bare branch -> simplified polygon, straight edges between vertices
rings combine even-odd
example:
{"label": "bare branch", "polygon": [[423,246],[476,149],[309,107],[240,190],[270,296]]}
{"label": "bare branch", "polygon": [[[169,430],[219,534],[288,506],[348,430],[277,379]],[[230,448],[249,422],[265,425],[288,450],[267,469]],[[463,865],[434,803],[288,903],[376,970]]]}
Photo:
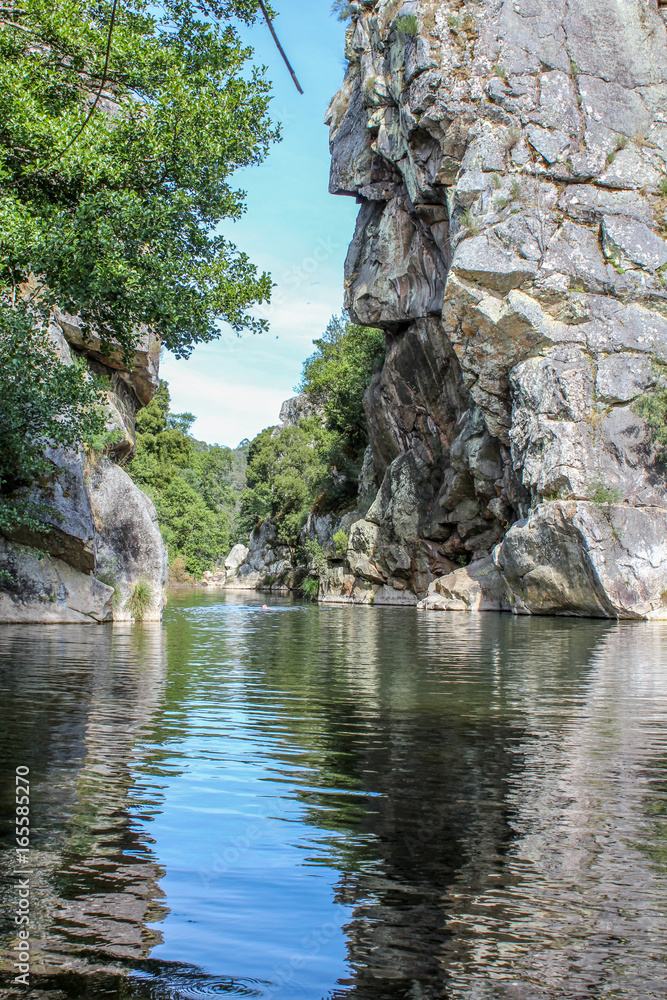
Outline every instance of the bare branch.
{"label": "bare branch", "polygon": [[276,45],[287,67],[299,93],[303,95],[303,91],[300,85],[293,69],[283,49],[275,31],[273,24],[263,0],[259,0],[259,4]]}

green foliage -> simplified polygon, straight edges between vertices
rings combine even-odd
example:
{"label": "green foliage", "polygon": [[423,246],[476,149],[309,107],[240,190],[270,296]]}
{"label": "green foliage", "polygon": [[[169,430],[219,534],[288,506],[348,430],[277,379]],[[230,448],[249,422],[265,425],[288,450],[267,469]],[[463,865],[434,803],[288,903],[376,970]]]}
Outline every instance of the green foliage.
{"label": "green foliage", "polygon": [[594,504],[601,506],[621,503],[623,496],[621,491],[602,482],[598,482],[591,486],[589,492],[589,498]]}
{"label": "green foliage", "polygon": [[476,235],[479,231],[479,226],[475,217],[470,208],[466,208],[461,212],[460,219],[462,226],[470,231],[471,235]]}
{"label": "green foliage", "polygon": [[317,350],[304,364],[299,390],[321,409],[324,417],[314,416],[301,420],[296,427],[269,428],[261,432],[248,447],[247,488],[242,497],[239,521],[242,530],[249,532],[267,516],[275,519],[280,540],[289,545],[296,545],[299,533],[311,511],[340,511],[356,498],[359,471],[368,437],[363,405],[363,395],[374,373],[381,366],[385,349],[382,331],[353,324],[344,316],[332,318],[323,336],[314,342]]}
{"label": "green foliage", "polygon": [[266,324],[247,313],[254,303],[268,300],[272,282],[215,229],[222,220],[240,218],[245,194],[229,185],[233,171],[261,161],[278,135],[267,114],[269,87],[260,70],[247,68],[250,54],[229,19],[235,16],[251,24],[257,15],[258,0],[125,0],[118,4],[111,44],[108,76],[103,97],[90,114],[102,78],[112,6],[111,0],[24,0],[0,25],[0,285],[13,290],[32,278],[34,305],[45,309],[53,301],[80,315],[87,328],[95,327],[108,348],[114,340],[129,354],[140,323],[159,330],[164,346],[185,357],[196,343],[217,338],[220,318],[236,329],[262,330]]}
{"label": "green foliage", "polygon": [[333,15],[337,17],[338,20],[343,21],[348,20],[351,16],[353,9],[348,0],[333,0],[331,11]]}
{"label": "green foliage", "polygon": [[151,591],[148,585],[143,581],[139,581],[134,587],[132,592],[126,603],[126,607],[134,619],[139,621],[142,620],[151,603],[152,597]]}
{"label": "green foliage", "polygon": [[343,435],[352,449],[364,448],[368,439],[363,403],[363,395],[374,373],[381,367],[385,352],[384,338],[381,330],[354,324],[344,315],[332,317],[321,339],[312,342],[317,349],[304,363],[302,377],[298,390],[323,408],[328,428]]}
{"label": "green foliage", "polygon": [[0,298],[0,442],[0,530],[24,525],[34,528],[40,528],[40,509],[25,498],[22,491],[38,479],[54,477],[54,467],[44,455],[45,445],[75,447],[80,444],[89,444],[105,431],[104,382],[91,376],[84,361],[76,359],[69,365],[60,360],[47,333],[39,328],[24,302],[13,308],[10,303]]}
{"label": "green foliage", "polygon": [[667,445],[667,388],[663,387],[650,394],[645,395],[636,401],[633,408],[636,414],[644,418],[651,429],[652,440],[664,449]]}
{"label": "green foliage", "polygon": [[418,21],[415,15],[406,15],[398,18],[395,22],[395,26],[399,31],[412,36],[416,36],[419,32],[419,26]]}
{"label": "green foliage", "polygon": [[310,538],[305,540],[305,549],[311,562],[312,562],[318,577],[323,573],[327,565],[327,557],[325,551],[319,542],[315,539]]}
{"label": "green foliage", "polygon": [[301,584],[301,589],[303,596],[314,602],[316,601],[318,596],[320,583],[319,578],[311,577],[306,577]]}
{"label": "green foliage", "polygon": [[181,559],[188,574],[198,577],[226,555],[235,539],[234,518],[239,493],[229,484],[235,458],[230,449],[198,442],[188,433],[194,419],[191,414],[169,414],[170,401],[167,383],[162,382],[153,400],[137,414],[137,451],[128,471],[136,483],[150,495],[156,506],[161,530],[172,561]]}
{"label": "green foliage", "polygon": [[344,554],[347,550],[348,547],[349,535],[342,529],[333,534],[333,540],[336,553],[340,555]]}
{"label": "green foliage", "polygon": [[339,447],[338,435],[323,426],[321,419],[315,416],[300,421],[297,426],[277,429],[267,428],[258,435],[251,444],[248,455],[247,488],[242,496],[239,520],[242,530],[251,531],[258,522],[268,517],[275,518],[279,539],[286,544],[294,545],[310,511],[316,506],[334,505],[344,500],[349,481],[337,485],[332,474]]}

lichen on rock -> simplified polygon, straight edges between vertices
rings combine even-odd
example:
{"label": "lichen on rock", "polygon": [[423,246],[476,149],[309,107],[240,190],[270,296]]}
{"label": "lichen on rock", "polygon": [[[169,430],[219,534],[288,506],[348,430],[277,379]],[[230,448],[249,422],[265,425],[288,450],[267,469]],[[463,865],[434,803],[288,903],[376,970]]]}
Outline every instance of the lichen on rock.
{"label": "lichen on rock", "polygon": [[[667,207],[667,53],[666,13],[648,0],[619,4],[610,0],[570,0],[537,5],[531,0],[372,0],[350,4],[346,77],[328,112],[332,152],[331,191],[356,197],[361,208],[345,266],[346,307],[354,321],[381,326],[388,340],[385,366],[364,397],[378,496],[350,527],[346,565],[331,568],[321,592],[326,599],[364,600],[369,587],[387,587],[425,598],[425,606],[511,606],[517,611],[645,617],[660,615],[667,579],[661,540],[667,499],[664,459],[636,402],[665,384],[667,321],[665,214]],[[416,18],[417,34],[399,29],[405,16]],[[599,494],[613,498],[609,512],[591,499]],[[461,573],[454,563],[472,563]]]}

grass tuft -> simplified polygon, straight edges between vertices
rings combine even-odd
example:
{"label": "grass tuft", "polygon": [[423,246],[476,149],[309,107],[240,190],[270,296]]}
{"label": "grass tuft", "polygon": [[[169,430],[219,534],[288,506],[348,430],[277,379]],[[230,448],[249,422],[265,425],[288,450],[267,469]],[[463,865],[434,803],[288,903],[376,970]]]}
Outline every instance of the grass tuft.
{"label": "grass tuft", "polygon": [[409,35],[414,36],[418,35],[419,31],[419,26],[417,18],[415,15],[406,15],[396,19],[395,26],[397,30]]}
{"label": "grass tuft", "polygon": [[301,584],[301,589],[303,596],[314,602],[316,601],[318,596],[320,583],[319,578],[311,577],[306,577]]}
{"label": "grass tuft", "polygon": [[134,587],[131,594],[126,603],[126,607],[130,612],[133,618],[138,621],[142,620],[151,603],[152,595],[150,588],[145,582],[139,581]]}
{"label": "grass tuft", "polygon": [[609,486],[603,482],[599,482],[590,486],[589,495],[590,501],[600,506],[620,503],[623,497],[622,492],[617,488]]}

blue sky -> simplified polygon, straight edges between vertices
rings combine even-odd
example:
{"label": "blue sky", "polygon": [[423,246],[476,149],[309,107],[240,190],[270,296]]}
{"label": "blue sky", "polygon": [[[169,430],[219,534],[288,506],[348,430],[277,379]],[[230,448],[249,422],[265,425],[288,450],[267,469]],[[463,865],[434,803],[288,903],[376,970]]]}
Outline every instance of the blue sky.
{"label": "blue sky", "polygon": [[341,311],[343,290],[343,263],[358,211],[354,199],[328,195],[329,154],[328,131],[322,121],[331,98],[341,84],[344,71],[344,26],[330,14],[331,0],[274,0],[273,5],[281,14],[275,21],[276,30],[305,92],[300,97],[263,22],[244,34],[255,50],[255,62],[266,65],[273,86],[272,116],[283,123],[283,141],[273,147],[265,163],[235,174],[236,185],[247,191],[247,212],[238,223],[224,225],[221,230],[263,270],[271,272],[276,286],[272,304],[258,313],[270,320],[270,332],[259,336],[248,334],[239,339],[227,328],[217,342],[197,347],[187,362],[164,354],[160,375],[169,382],[174,412],[190,411],[198,417],[191,433],[208,442],[234,446],[244,437],[252,438],[263,428],[277,422],[280,402],[294,393],[304,359],[312,352],[312,340],[322,333],[332,313]]}

